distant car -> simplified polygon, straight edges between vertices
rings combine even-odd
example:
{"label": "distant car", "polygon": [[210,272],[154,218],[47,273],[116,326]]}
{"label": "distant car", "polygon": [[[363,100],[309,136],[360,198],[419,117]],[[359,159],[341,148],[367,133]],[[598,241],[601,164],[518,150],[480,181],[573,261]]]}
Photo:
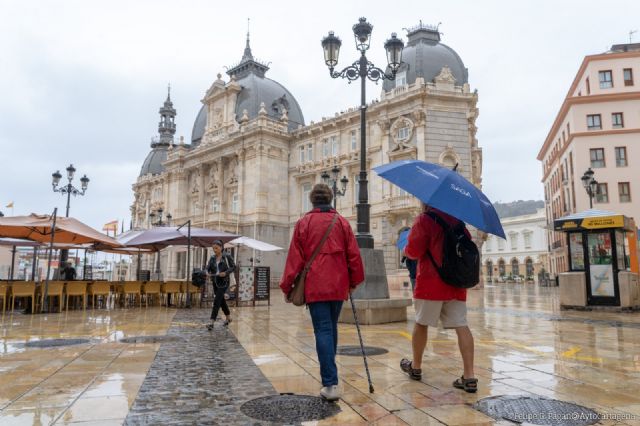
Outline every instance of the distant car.
{"label": "distant car", "polygon": [[522,278],[519,276],[515,276],[514,275],[513,280],[515,283],[519,283],[523,282]]}

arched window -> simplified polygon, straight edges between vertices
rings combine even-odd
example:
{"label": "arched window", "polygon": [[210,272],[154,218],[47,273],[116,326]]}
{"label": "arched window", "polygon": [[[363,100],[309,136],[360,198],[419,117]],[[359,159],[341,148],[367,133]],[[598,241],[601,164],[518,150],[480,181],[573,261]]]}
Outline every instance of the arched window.
{"label": "arched window", "polygon": [[499,259],[498,264],[498,268],[499,276],[503,276],[507,274],[506,273],[505,263],[504,259]]}
{"label": "arched window", "polygon": [[519,274],[519,263],[517,259],[515,258],[514,257],[511,261],[511,271],[513,276],[518,276]]}
{"label": "arched window", "polygon": [[534,269],[533,262],[531,258],[527,258],[525,263],[526,267],[526,276],[529,277],[533,277],[534,273]]}

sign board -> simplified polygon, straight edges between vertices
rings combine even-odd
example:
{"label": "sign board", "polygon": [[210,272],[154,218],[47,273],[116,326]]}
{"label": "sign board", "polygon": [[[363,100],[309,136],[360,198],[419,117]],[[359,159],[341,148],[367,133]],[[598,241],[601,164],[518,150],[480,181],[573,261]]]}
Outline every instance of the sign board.
{"label": "sign board", "polygon": [[258,266],[254,268],[254,301],[270,301],[270,267]]}
{"label": "sign board", "polygon": [[587,230],[617,228],[629,229],[630,223],[629,218],[622,215],[609,215],[607,216],[599,216],[582,218],[560,219],[554,221],[554,230],[559,231]]}
{"label": "sign board", "polygon": [[239,266],[239,276],[238,299],[239,302],[247,302],[253,300],[253,294],[254,274],[253,267],[247,266]]}

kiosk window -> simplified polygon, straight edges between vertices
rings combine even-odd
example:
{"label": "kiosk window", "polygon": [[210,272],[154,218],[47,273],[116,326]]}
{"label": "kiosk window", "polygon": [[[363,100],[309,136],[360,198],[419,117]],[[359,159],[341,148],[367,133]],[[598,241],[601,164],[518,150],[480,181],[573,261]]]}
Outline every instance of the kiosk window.
{"label": "kiosk window", "polygon": [[570,253],[570,269],[574,271],[582,271],[585,269],[584,260],[584,254],[582,233],[574,233],[569,233]]}

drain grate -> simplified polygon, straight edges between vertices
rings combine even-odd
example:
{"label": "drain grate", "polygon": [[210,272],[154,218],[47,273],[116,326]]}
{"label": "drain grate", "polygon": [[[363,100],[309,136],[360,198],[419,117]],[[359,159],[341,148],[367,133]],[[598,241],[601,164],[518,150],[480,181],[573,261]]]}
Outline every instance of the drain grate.
{"label": "drain grate", "polygon": [[330,402],[318,397],[303,395],[283,394],[281,395],[262,397],[248,401],[240,407],[241,411],[246,415],[255,419],[271,422],[286,423],[320,420],[337,414],[341,410],[338,404]]}
{"label": "drain grate", "polygon": [[514,422],[540,425],[575,426],[590,425],[596,423],[600,420],[598,413],[585,407],[571,403],[539,397],[519,396],[498,396],[482,399],[475,404],[474,408],[488,415],[497,420],[505,419]]}
{"label": "drain grate", "polygon": [[179,337],[175,336],[159,335],[152,335],[150,336],[133,336],[125,338],[120,339],[120,342],[125,343],[157,343],[176,342],[184,340]]}
{"label": "drain grate", "polygon": [[[337,349],[337,354],[347,356],[362,356],[362,350],[360,346],[355,345],[351,346],[339,346]],[[388,350],[378,347],[369,346],[365,346],[364,349],[367,356],[381,355],[388,353]]]}
{"label": "drain grate", "polygon": [[45,339],[41,340],[31,341],[24,344],[25,347],[42,348],[46,348],[67,346],[83,344],[87,344],[91,341],[87,339]]}

